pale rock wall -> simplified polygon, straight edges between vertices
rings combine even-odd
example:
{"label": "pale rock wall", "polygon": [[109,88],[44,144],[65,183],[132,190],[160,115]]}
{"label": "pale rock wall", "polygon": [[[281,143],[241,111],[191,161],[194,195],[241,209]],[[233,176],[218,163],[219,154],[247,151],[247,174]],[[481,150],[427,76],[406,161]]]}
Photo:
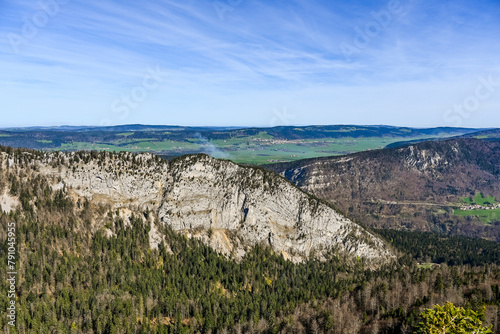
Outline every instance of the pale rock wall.
{"label": "pale rock wall", "polygon": [[[69,192],[98,202],[110,204],[114,208],[131,208],[155,213],[161,222],[190,237],[197,238],[221,253],[238,259],[245,255],[248,248],[260,243],[267,244],[288,259],[298,263],[311,256],[322,259],[327,250],[334,249],[353,258],[363,258],[375,266],[395,259],[395,255],[381,239],[371,234],[330,207],[302,191],[278,175],[257,168],[240,166],[229,161],[219,160],[203,155],[181,157],[170,163],[154,161],[149,153],[135,156],[144,163],[139,169],[123,161],[117,161],[110,158],[100,164],[92,160],[87,163],[81,162],[67,168],[54,168],[41,161],[40,170],[44,173],[59,175]],[[156,249],[162,238],[155,227],[150,233],[150,245]]]}

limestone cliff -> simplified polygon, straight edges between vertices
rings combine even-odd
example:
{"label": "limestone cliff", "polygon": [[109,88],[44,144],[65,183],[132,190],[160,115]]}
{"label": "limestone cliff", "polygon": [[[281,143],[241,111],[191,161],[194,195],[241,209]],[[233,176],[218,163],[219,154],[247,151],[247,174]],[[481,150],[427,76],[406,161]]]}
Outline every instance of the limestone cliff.
{"label": "limestone cliff", "polygon": [[[132,155],[128,153],[116,154],[79,153],[45,153],[31,162],[41,174],[50,174],[60,181],[52,187],[65,188],[76,200],[84,197],[94,202],[109,205],[114,209],[120,208],[135,211],[154,213],[159,221],[188,236],[198,238],[221,253],[238,259],[245,255],[247,248],[260,243],[267,244],[288,259],[299,262],[311,256],[321,259],[326,252],[332,249],[353,259],[362,258],[375,266],[392,260],[395,256],[383,241],[340,214],[323,202],[304,192],[277,174],[259,168],[242,166],[228,161],[215,159],[205,155],[195,155],[180,157],[170,162],[164,161],[151,154]],[[153,248],[161,238],[156,232],[151,238]]]}

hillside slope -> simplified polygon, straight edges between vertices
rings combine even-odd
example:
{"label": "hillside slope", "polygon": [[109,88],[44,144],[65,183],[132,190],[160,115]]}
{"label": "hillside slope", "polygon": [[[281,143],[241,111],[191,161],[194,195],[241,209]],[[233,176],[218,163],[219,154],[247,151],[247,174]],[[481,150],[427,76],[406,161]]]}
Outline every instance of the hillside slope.
{"label": "hillside slope", "polygon": [[477,191],[500,199],[500,142],[471,139],[454,139],[444,141],[420,143],[403,147],[364,152],[341,157],[320,158],[266,166],[270,169],[284,176],[305,190],[332,203],[353,217],[367,224],[380,228],[389,228],[457,233],[483,237],[500,241],[500,223],[486,225],[474,217],[459,217],[453,214],[453,210],[458,208],[463,198],[473,196]]}
{"label": "hillside slope", "polygon": [[[217,160],[205,155],[184,156],[168,163],[151,154],[133,155],[129,153],[115,154],[90,152],[66,153],[15,152],[10,154],[2,152],[2,164],[21,175],[33,170],[41,175],[49,176],[58,181],[51,186],[55,189],[64,189],[73,199],[75,203],[87,201],[109,207],[110,217],[118,210],[153,216],[176,231],[201,240],[221,253],[238,259],[242,258],[248,249],[258,244],[269,244],[276,252],[295,262],[300,262],[312,255],[321,259],[329,249],[353,259],[362,258],[374,265],[390,261],[394,256],[382,240],[366,231],[325,204],[300,190],[283,178],[266,170],[240,166],[229,161]],[[152,230],[152,237],[157,245],[162,236]],[[14,200],[4,192],[4,199]],[[96,225],[95,230],[103,227]]]}

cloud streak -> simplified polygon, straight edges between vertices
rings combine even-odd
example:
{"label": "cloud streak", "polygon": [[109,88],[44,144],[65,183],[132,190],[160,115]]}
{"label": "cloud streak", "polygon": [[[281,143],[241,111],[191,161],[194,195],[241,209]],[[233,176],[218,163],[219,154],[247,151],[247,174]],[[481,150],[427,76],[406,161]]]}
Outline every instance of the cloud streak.
{"label": "cloud streak", "polygon": [[[500,5],[493,1],[486,1],[480,6],[471,1],[445,1],[437,3],[401,0],[406,12],[398,16],[348,63],[340,47],[342,42],[352,42],[357,28],[374,19],[371,13],[387,8],[388,1],[341,3],[327,1],[281,0],[273,2],[245,0],[221,21],[211,2],[195,1],[180,2],[168,1],[107,1],[69,2],[15,54],[6,35],[21,33],[25,19],[41,9],[33,2],[25,0],[7,0],[2,6],[5,17],[0,26],[3,37],[0,46],[0,81],[3,87],[4,111],[19,115],[5,122],[4,126],[21,125],[28,119],[41,124],[74,124],[86,119],[80,113],[87,114],[87,124],[97,124],[117,94],[135,84],[147,66],[160,66],[169,72],[169,81],[141,107],[134,122],[161,123],[170,120],[192,125],[194,120],[211,121],[210,125],[257,125],[268,124],[269,111],[286,104],[314,118],[298,117],[298,122],[311,123],[325,122],[325,113],[337,106],[357,105],[356,88],[360,94],[373,85],[386,93],[372,102],[374,109],[387,109],[379,115],[380,123],[404,124],[404,118],[396,117],[400,105],[387,99],[394,84],[400,83],[409,89],[408,94],[416,98],[424,94],[426,85],[447,90],[461,81],[464,85],[480,76],[498,72],[500,47],[498,43]],[[439,113],[447,102],[444,96],[439,103],[424,105],[426,113]],[[362,123],[369,110],[351,113],[351,123]],[[346,89],[353,92],[332,104],[331,95]],[[302,101],[313,98],[320,99],[314,103],[314,111],[307,110]],[[253,110],[253,122],[240,113]],[[430,100],[438,101],[439,97],[434,91]],[[331,117],[327,123],[336,123],[337,117]],[[21,96],[29,97],[31,101],[22,101]],[[37,105],[38,115],[31,107]]]}

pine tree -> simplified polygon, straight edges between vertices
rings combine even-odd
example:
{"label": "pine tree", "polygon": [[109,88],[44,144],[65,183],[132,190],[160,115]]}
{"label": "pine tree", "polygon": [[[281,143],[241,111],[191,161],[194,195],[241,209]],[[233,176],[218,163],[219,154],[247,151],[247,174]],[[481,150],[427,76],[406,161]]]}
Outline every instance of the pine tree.
{"label": "pine tree", "polygon": [[418,324],[417,333],[428,334],[455,333],[466,333],[483,334],[492,333],[492,324],[488,327],[482,327],[482,320],[484,317],[484,308],[477,312],[473,310],[460,307],[456,307],[448,301],[444,306],[436,305],[431,309],[424,310],[421,314],[423,321]]}

